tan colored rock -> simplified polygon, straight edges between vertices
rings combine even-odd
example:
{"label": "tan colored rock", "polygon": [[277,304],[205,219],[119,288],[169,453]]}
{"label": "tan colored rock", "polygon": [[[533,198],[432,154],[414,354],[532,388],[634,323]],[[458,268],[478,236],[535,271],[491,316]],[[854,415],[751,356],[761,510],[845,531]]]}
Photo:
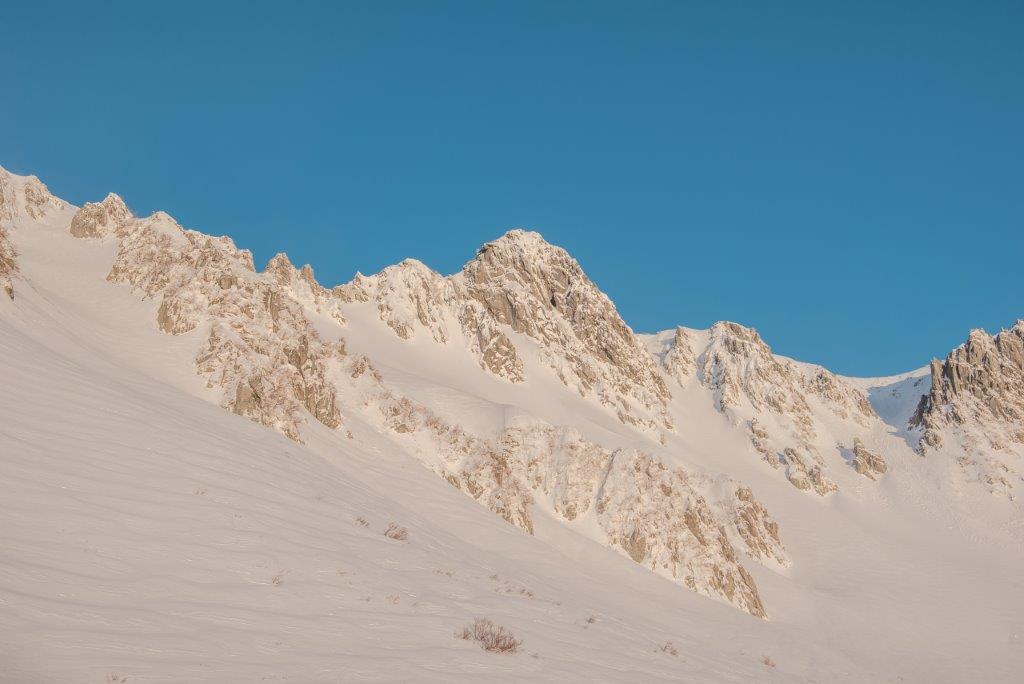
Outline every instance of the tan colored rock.
{"label": "tan colored rock", "polygon": [[77,238],[100,238],[110,235],[121,237],[125,235],[133,216],[131,212],[120,197],[111,192],[104,200],[98,203],[87,203],[74,214],[69,229],[70,234]]}
{"label": "tan colored rock", "polygon": [[964,344],[950,352],[944,361],[933,360],[931,364],[931,387],[929,393],[923,396],[909,426],[922,430],[918,446],[921,455],[957,447],[968,455],[953,455],[968,481],[979,482],[992,493],[1013,499],[1017,490],[1024,485],[1024,473],[1021,468],[1024,450],[1020,437],[1024,414],[1024,320],[1019,320],[1011,327],[993,336],[982,330],[973,330]]}
{"label": "tan colored rock", "polygon": [[[342,301],[350,303],[374,302],[379,316],[401,339],[411,339],[422,329],[442,345],[461,332],[484,369],[511,382],[524,381],[524,364],[509,332],[518,332],[530,338],[539,346],[541,357],[561,381],[586,396],[594,396],[624,422],[645,429],[672,427],[666,409],[670,394],[651,357],[618,315],[611,301],[589,281],[578,264],[566,252],[545,242],[538,234],[514,230],[483,247],[461,272],[447,278],[410,259],[368,277],[357,274],[353,281],[332,291]],[[449,330],[447,321],[457,320],[461,329]]]}
{"label": "tan colored rock", "polygon": [[786,467],[785,471],[787,479],[798,489],[805,491],[812,491],[822,497],[838,490],[838,486],[825,475],[820,464],[814,463],[812,459],[802,456],[794,448],[786,448],[781,458],[782,462]]}
{"label": "tan colored rock", "polygon": [[859,438],[855,438],[853,446],[853,458],[852,465],[858,473],[873,480],[887,471],[887,465],[883,457],[867,449]]}
{"label": "tan colored rock", "polygon": [[6,230],[0,225],[0,285],[11,300],[14,300],[14,279],[19,273],[16,261],[17,255]]}
{"label": "tan colored rock", "polygon": [[[327,379],[329,363],[344,356],[344,344],[322,341],[305,312],[309,309],[340,316],[335,299],[313,279],[311,269],[301,274],[282,256],[273,261],[265,274],[256,274],[249,251],[237,249],[229,238],[214,238],[183,229],[170,217],[160,212],[145,219],[132,219],[107,234],[121,236],[116,259],[108,277],[111,282],[126,283],[146,297],[161,298],[157,314],[157,327],[170,334],[189,334],[208,323],[210,327],[205,342],[196,355],[196,371],[206,379],[208,388],[220,391],[222,405],[236,413],[276,429],[292,439],[301,441],[300,429],[308,414],[332,430],[342,423],[334,384]],[[116,224],[97,222],[110,228]]]}
{"label": "tan colored rock", "polygon": [[591,517],[603,532],[607,545],[619,548],[634,561],[706,595],[717,596],[761,618],[765,611],[752,578],[740,564],[733,541],[755,558],[786,562],[776,525],[748,488],[734,488],[735,496],[724,502],[711,504],[695,485],[710,486],[702,479],[666,465],[649,454],[630,450],[611,451],[587,440],[572,428],[558,428],[534,421],[508,426],[497,440],[479,439],[449,424],[426,407],[385,388],[371,363],[363,357],[350,359],[348,376],[356,381],[354,392],[367,398],[368,405],[377,407],[383,425],[450,483],[528,534],[534,530],[530,509],[540,505],[569,522]]}
{"label": "tan colored rock", "polygon": [[695,374],[697,362],[690,333],[682,326],[676,328],[671,346],[664,356],[664,365],[668,373],[682,385]]}

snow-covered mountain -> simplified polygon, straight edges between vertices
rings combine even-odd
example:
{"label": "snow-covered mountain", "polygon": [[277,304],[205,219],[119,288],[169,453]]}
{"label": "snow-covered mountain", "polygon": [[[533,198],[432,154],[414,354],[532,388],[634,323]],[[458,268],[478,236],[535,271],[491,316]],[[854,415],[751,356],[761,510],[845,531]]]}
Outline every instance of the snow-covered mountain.
{"label": "snow-covered mountain", "polygon": [[[0,448],[1,630],[13,681],[58,680],[84,672],[86,679],[251,680],[259,675],[300,679],[439,679],[489,677],[652,681],[657,679],[954,680],[970,677],[1011,681],[1023,664],[1024,520],[1016,492],[1024,481],[1024,321],[992,338],[978,330],[943,362],[895,378],[857,379],[775,355],[756,331],[732,322],[638,336],[569,254],[532,232],[514,230],[480,248],[459,273],[443,276],[414,259],[330,288],[279,253],[262,270],[231,240],[183,228],[164,212],[137,218],[116,194],[78,209],[56,198],[38,179],[0,172],[0,378]],[[522,638],[524,654],[491,654],[451,635],[477,618],[493,619]]]}

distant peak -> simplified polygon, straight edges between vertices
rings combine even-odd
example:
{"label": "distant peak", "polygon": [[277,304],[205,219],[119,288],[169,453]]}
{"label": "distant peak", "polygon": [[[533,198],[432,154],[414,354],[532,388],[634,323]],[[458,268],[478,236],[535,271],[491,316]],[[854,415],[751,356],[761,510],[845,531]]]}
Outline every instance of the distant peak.
{"label": "distant peak", "polygon": [[757,330],[751,327],[744,326],[738,323],[730,321],[718,321],[712,325],[710,330],[712,334],[727,335],[749,341],[754,342],[762,342],[761,338]]}
{"label": "distant peak", "polygon": [[265,270],[276,270],[284,268],[294,269],[294,266],[285,252],[279,252],[272,257],[268,262]]}
{"label": "distant peak", "polygon": [[117,193],[110,192],[101,202],[100,204],[109,205],[122,206],[126,206],[124,201]]}
{"label": "distant peak", "polygon": [[485,243],[478,251],[482,252],[491,247],[505,246],[554,248],[540,233],[523,229],[516,228],[508,231],[498,238],[492,241]]}
{"label": "distant peak", "polygon": [[269,260],[264,270],[264,274],[268,275],[280,285],[291,285],[296,271],[296,269],[285,252],[279,252]]}

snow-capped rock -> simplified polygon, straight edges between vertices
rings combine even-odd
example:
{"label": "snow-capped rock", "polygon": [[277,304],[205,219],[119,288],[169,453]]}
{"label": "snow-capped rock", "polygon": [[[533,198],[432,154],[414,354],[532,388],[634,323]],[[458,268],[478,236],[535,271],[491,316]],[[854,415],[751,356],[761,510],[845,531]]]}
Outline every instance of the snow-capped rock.
{"label": "snow-capped rock", "polygon": [[14,285],[13,281],[18,273],[16,261],[17,254],[16,253],[5,228],[0,225],[0,285],[10,299],[14,299]]}
{"label": "snow-capped rock", "polygon": [[55,210],[63,210],[66,206],[63,201],[53,196],[45,185],[35,176],[17,176],[0,167],[0,287],[8,297],[13,300],[15,295],[14,282],[19,273],[17,262],[17,253],[11,241],[9,232],[17,220],[23,217],[34,220],[43,219]]}
{"label": "snow-capped rock", "polygon": [[994,492],[1013,497],[1013,491],[1024,482],[1024,353],[1024,320],[1018,320],[1013,326],[993,336],[980,329],[972,330],[966,342],[949,353],[944,361],[933,360],[931,364],[931,389],[921,400],[917,411],[911,419],[911,426],[924,429],[918,446],[923,454],[950,448],[962,470]]}
{"label": "snow-capped rock", "polygon": [[572,427],[558,427],[524,417],[509,424],[495,440],[477,437],[447,423],[427,407],[390,391],[368,358],[351,358],[348,376],[356,381],[354,392],[363,397],[364,406],[377,409],[380,423],[447,481],[522,530],[533,534],[535,506],[571,524],[590,520],[600,531],[599,541],[619,549],[635,561],[704,595],[716,596],[760,618],[767,615],[753,579],[740,562],[738,548],[753,558],[788,564],[776,524],[748,488],[732,484],[717,498],[711,493],[723,489],[707,477],[668,467],[653,455],[631,449],[610,450],[588,440]]}
{"label": "snow-capped rock", "polygon": [[575,385],[583,394],[595,393],[605,405],[614,407],[623,422],[655,424],[648,415],[665,427],[672,426],[664,407],[671,395],[648,353],[619,315],[611,301],[586,276],[579,264],[563,249],[549,245],[538,233],[515,230],[484,246],[456,277],[456,281],[494,320],[536,340],[549,363],[567,384]]}
{"label": "snow-capped rock", "polygon": [[876,453],[867,449],[859,438],[854,438],[852,465],[858,473],[873,480],[887,471],[887,465],[883,457]]}
{"label": "snow-capped rock", "polygon": [[334,290],[348,302],[374,302],[381,319],[402,339],[411,339],[421,327],[438,343],[446,343],[459,333],[484,369],[513,383],[524,381],[522,353],[511,340],[510,332],[531,338],[542,358],[564,384],[596,398],[623,422],[649,429],[672,427],[666,408],[670,394],[653,361],[607,297],[586,276],[579,264],[560,248],[550,245],[537,233],[514,230],[480,248],[476,256],[457,274],[445,277],[410,259],[370,277],[359,275],[350,283]]}
{"label": "snow-capped rock", "polygon": [[313,303],[331,298],[308,272],[308,278],[281,278],[286,259],[278,258],[264,274],[256,274],[250,251],[237,249],[228,237],[215,238],[182,228],[169,215],[159,212],[145,219],[131,219],[119,198],[111,194],[103,203],[83,206],[72,220],[73,236],[86,237],[119,236],[117,255],[107,279],[113,283],[127,283],[144,297],[160,300],[155,322],[161,331],[177,336],[197,331],[205,341],[197,346],[196,371],[207,380],[207,387],[219,394],[222,406],[265,425],[273,426],[292,439],[300,440],[300,426],[306,422],[306,412],[331,429],[341,424],[334,386],[326,378],[331,361],[344,356],[344,343],[323,341],[294,293],[296,289]]}
{"label": "snow-capped rock", "polygon": [[124,236],[133,216],[131,212],[120,197],[111,192],[104,200],[98,203],[87,203],[75,213],[69,228],[71,235],[78,238],[97,238],[113,235],[120,237]]}

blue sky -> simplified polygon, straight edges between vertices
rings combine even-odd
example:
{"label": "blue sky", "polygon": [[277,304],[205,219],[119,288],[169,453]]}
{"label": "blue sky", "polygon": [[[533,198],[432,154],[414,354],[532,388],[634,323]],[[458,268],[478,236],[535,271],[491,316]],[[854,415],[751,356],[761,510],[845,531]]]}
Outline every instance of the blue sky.
{"label": "blue sky", "polygon": [[58,194],[78,204],[116,190],[139,214],[163,208],[188,227],[231,236],[263,262],[282,249],[330,286],[412,256],[445,273],[459,269],[479,245],[513,227],[533,228],[574,254],[638,332],[731,319],[757,327],[775,351],[853,374],[887,374],[919,366],[961,342],[971,327],[1001,328],[1024,313],[1024,2],[487,2],[246,3],[232,4],[17,2],[6,6],[0,30],[0,166],[38,175]]}

